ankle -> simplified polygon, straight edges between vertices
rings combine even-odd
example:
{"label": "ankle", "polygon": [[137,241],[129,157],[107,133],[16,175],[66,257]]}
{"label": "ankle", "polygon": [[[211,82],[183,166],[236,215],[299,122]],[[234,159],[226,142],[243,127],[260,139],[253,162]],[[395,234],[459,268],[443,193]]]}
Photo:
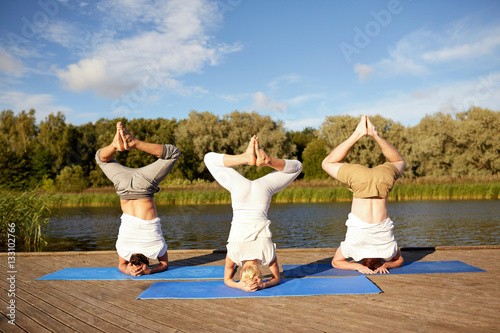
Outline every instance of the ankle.
{"label": "ankle", "polygon": [[272,157],[271,157],[267,155],[261,155],[263,154],[259,155],[259,158],[257,158],[257,163],[256,161],[257,166],[271,166],[272,162]]}

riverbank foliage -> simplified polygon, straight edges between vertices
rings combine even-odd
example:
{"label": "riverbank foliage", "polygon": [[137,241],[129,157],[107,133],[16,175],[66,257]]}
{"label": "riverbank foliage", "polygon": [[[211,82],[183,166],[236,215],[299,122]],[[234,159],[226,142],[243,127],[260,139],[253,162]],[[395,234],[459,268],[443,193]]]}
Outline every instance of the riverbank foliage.
{"label": "riverbank foliage", "polygon": [[[181,149],[182,154],[175,168],[161,186],[166,187],[172,182],[183,183],[209,182],[213,181],[203,162],[204,153],[211,151],[232,154],[242,153],[246,148],[250,137],[255,134],[259,136],[261,145],[270,155],[282,158],[298,159],[303,162],[303,172],[298,178],[313,181],[330,178],[321,168],[321,161],[331,150],[350,135],[359,121],[358,117],[346,116],[328,116],[319,128],[307,128],[302,131],[287,131],[283,123],[254,112],[234,112],[220,117],[208,112],[192,111],[187,119],[104,119],[77,126],[66,123],[64,113],[51,114],[37,125],[35,121],[35,111],[15,113],[9,109],[0,113],[0,188],[22,191],[29,188],[37,187],[47,192],[82,193],[82,199],[90,204],[95,200],[85,194],[89,189],[98,190],[112,185],[95,163],[96,150],[110,144],[115,133],[116,122],[121,121],[139,139],[150,142],[175,144]],[[441,177],[479,177],[496,176],[500,174],[500,112],[476,107],[454,115],[438,113],[424,117],[417,126],[407,127],[378,115],[370,117],[381,135],[395,145],[408,162],[403,179],[435,179]],[[384,162],[385,158],[372,138],[364,137],[352,148],[345,161],[352,163],[359,163],[370,167]],[[153,162],[154,156],[135,150],[115,154],[115,159],[124,165],[135,168]],[[162,193],[158,197],[166,202],[190,201],[199,202],[207,195],[214,201],[222,200],[217,193],[190,193],[186,190],[177,193],[181,199]],[[272,170],[268,168],[239,167],[238,171],[253,180]],[[98,202],[114,203],[116,198],[101,197]],[[330,197],[338,194],[330,193],[323,196]]]}
{"label": "riverbank foliage", "polygon": [[34,190],[22,193],[15,193],[7,191],[0,192],[0,251],[18,252],[23,251],[41,251],[47,243],[42,232],[47,226],[50,217],[54,215],[56,209],[61,205],[60,198],[47,194],[41,194],[37,191]]}
{"label": "riverbank foliage", "polygon": [[[405,200],[450,200],[473,199],[500,199],[500,177],[489,177],[444,178],[422,179],[406,179],[398,181],[388,197],[392,201]],[[297,180],[283,190],[273,196],[272,202],[285,203],[347,202],[352,200],[352,193],[339,182],[335,180],[328,179],[315,181]],[[204,182],[180,185],[170,184],[161,188],[160,192],[155,195],[155,200],[158,205],[209,204],[231,204],[230,193],[216,183]],[[120,205],[119,197],[114,193],[113,187],[102,189],[92,189],[79,193],[56,194],[62,206],[71,207],[114,206]]]}

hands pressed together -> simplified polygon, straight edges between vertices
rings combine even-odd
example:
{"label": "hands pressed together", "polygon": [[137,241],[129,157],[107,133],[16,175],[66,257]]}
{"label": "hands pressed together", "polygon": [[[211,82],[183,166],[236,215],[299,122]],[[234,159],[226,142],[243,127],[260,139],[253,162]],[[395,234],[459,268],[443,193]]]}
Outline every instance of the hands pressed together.
{"label": "hands pressed together", "polygon": [[242,279],[244,280],[240,280],[237,284],[239,289],[240,289],[246,292],[253,292],[257,290],[262,289],[264,288],[264,284],[262,281],[262,279],[258,279],[257,281],[250,279]]}
{"label": "hands pressed together", "polygon": [[129,275],[136,276],[146,275],[150,274],[150,270],[149,266],[143,263],[140,264],[142,265],[133,265],[129,263],[128,263],[126,268],[125,273]]}
{"label": "hands pressed together", "polygon": [[358,132],[361,136],[369,135],[370,136],[378,136],[378,133],[376,127],[374,126],[366,115],[364,115],[363,117],[362,115],[360,122],[357,126],[354,132]]}

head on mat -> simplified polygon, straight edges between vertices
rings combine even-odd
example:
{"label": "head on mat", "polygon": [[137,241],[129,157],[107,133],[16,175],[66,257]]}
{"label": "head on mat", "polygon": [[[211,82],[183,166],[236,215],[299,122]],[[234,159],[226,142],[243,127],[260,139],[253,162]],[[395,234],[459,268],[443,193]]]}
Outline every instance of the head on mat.
{"label": "head on mat", "polygon": [[142,264],[149,265],[149,260],[145,255],[134,253],[136,254],[132,254],[129,261],[131,265],[137,266],[141,266]]}
{"label": "head on mat", "polygon": [[262,282],[262,273],[260,268],[258,264],[252,261],[246,261],[243,266],[240,273],[240,280],[249,283],[256,283],[258,284]]}
{"label": "head on mat", "polygon": [[364,258],[359,262],[363,265],[374,271],[380,267],[381,265],[382,267],[382,259],[380,258]]}

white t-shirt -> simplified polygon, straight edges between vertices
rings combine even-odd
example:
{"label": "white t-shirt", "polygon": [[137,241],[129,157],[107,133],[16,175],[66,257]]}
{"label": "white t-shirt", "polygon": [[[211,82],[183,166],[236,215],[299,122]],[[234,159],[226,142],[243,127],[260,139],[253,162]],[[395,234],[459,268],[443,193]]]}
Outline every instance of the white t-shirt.
{"label": "white t-shirt", "polygon": [[368,223],[361,220],[354,214],[350,213],[346,222],[347,230],[345,240],[340,243],[342,255],[346,258],[352,258],[356,261],[366,258],[381,258],[389,262],[398,252],[398,246],[393,233],[393,223],[389,217],[382,222],[375,224]]}

